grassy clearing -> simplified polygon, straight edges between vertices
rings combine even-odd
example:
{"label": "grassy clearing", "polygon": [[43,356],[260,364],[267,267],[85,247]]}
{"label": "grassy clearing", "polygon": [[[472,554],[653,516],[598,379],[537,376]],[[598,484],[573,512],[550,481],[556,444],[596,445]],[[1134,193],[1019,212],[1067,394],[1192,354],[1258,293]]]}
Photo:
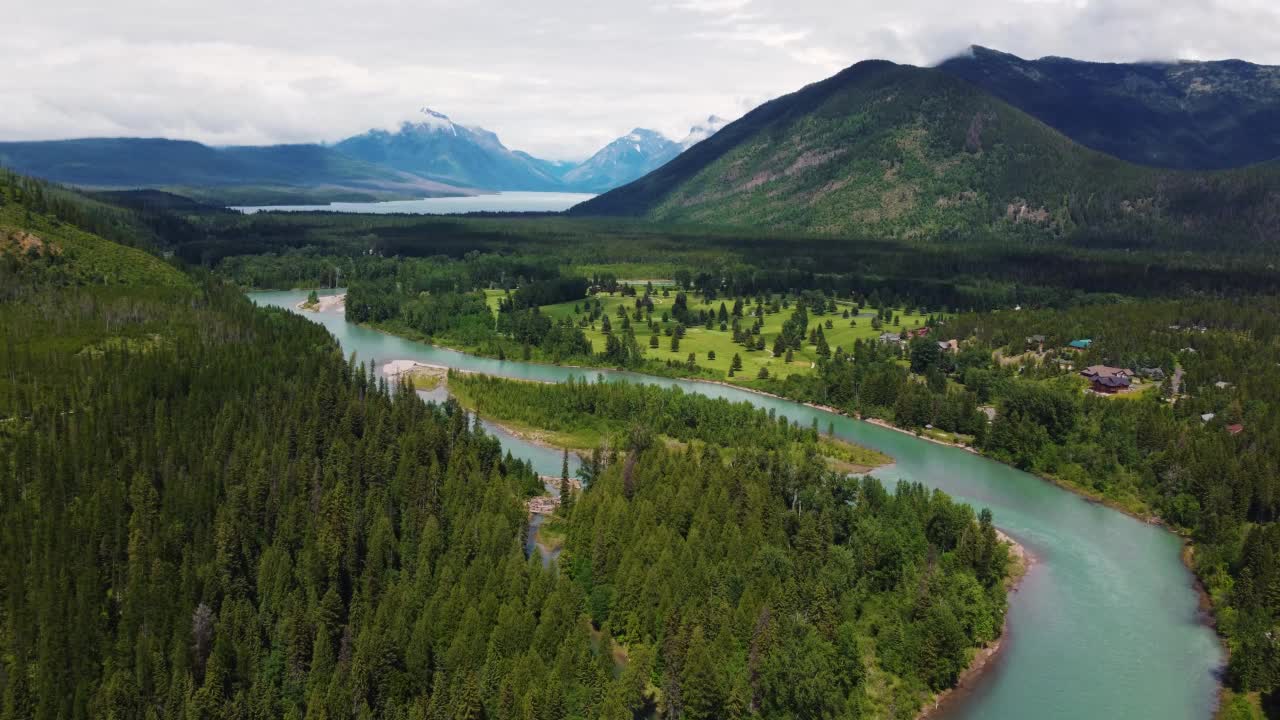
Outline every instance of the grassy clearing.
{"label": "grassy clearing", "polygon": [[[662,314],[670,311],[675,295],[674,291],[667,296],[655,296],[654,320],[658,322],[658,348],[650,348],[651,331],[646,323],[631,321],[637,340],[648,358],[662,362],[669,360],[683,362],[694,352],[697,365],[727,377],[734,354],[741,356],[742,369],[736,373],[735,380],[748,381],[756,378],[761,368],[766,368],[771,376],[780,377],[813,371],[818,357],[813,346],[807,345],[793,356],[792,363],[772,356],[772,340],[780,333],[783,323],[794,314],[794,308],[783,308],[779,313],[765,313],[761,334],[766,340],[765,350],[749,350],[733,341],[732,322],[722,332],[717,321],[710,331],[704,326],[686,328],[686,334],[676,351],[671,351],[671,339],[665,332],[675,327],[675,321],[661,322]],[[887,323],[880,330],[871,326],[877,309],[864,307],[856,318],[845,319],[842,312],[854,310],[850,302],[837,302],[838,313],[819,316],[810,314],[810,326],[821,323],[831,351],[842,345],[848,351],[857,339],[871,339],[885,332],[898,332],[924,326],[927,316],[897,311],[894,318],[900,321]],[[596,294],[615,332],[621,332],[622,323],[616,314],[619,306],[634,314],[635,298],[618,295]],[[567,317],[579,321],[587,316],[585,300],[544,306],[541,311],[558,320]],[[693,314],[700,310],[717,312],[722,302],[731,310],[735,300],[719,298],[709,303],[699,294],[691,293],[688,297],[688,307]],[[604,351],[606,339],[598,321],[583,328],[595,352]],[[755,319],[750,313],[755,306],[748,305],[740,324],[748,328]],[[824,327],[827,321],[831,321],[831,328]],[[716,359],[708,358],[713,351]]]}
{"label": "grassy clearing", "polygon": [[445,380],[447,374],[447,370],[443,368],[418,366],[408,371],[403,376],[412,381],[413,385],[416,390],[427,391],[433,390],[440,386]]}
{"label": "grassy clearing", "polygon": [[819,441],[819,449],[833,469],[848,473],[864,473],[874,468],[892,463],[893,458],[870,448],[854,444],[831,437],[822,437]]}

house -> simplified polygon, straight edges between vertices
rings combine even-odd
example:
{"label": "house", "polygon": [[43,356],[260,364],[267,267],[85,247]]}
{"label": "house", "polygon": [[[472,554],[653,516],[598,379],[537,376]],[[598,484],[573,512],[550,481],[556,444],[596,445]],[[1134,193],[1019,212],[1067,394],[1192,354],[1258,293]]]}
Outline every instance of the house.
{"label": "house", "polygon": [[1092,380],[1092,389],[1096,392],[1106,394],[1113,394],[1128,389],[1131,383],[1127,376],[1095,376]]}
{"label": "house", "polygon": [[894,344],[900,343],[901,339],[897,333],[885,332],[879,336],[879,341],[883,343]]}
{"label": "house", "polygon": [[942,352],[958,352],[958,341],[954,339],[946,341],[938,341],[937,344],[939,348]]}
{"label": "house", "polygon": [[1229,434],[1234,435],[1238,435],[1244,430],[1244,426],[1240,423],[1236,423],[1227,426],[1226,429]]}
{"label": "house", "polygon": [[1126,369],[1113,367],[1102,365],[1095,365],[1087,367],[1080,372],[1084,377],[1093,379],[1105,377],[1123,378],[1127,379],[1131,376],[1131,372]]}
{"label": "house", "polygon": [[1069,342],[1068,347],[1072,349],[1081,351],[1089,349],[1092,343],[1092,339],[1077,339]]}
{"label": "house", "polygon": [[1205,413],[1200,416],[1201,422],[1207,423],[1211,421],[1216,417],[1215,413],[1209,412],[1211,413]]}
{"label": "house", "polygon": [[1225,390],[1231,387],[1231,383],[1224,381],[1219,381],[1214,383],[1214,385],[1216,388]]}
{"label": "house", "polygon": [[1165,379],[1166,375],[1163,369],[1159,367],[1144,367],[1138,369],[1137,374],[1142,377],[1155,381],[1162,381]]}
{"label": "house", "polygon": [[912,337],[924,337],[928,335],[931,329],[927,326],[925,327],[918,328],[910,332]]}
{"label": "house", "polygon": [[1044,335],[1040,335],[1036,335],[1028,336],[1026,339],[1026,343],[1028,346],[1035,345],[1041,345],[1046,341],[1046,337]]}

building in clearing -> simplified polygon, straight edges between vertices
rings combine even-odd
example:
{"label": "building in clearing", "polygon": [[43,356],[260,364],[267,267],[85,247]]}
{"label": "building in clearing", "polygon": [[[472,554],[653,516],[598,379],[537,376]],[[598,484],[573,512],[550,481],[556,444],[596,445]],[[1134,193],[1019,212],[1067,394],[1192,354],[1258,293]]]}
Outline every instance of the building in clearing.
{"label": "building in clearing", "polygon": [[1088,367],[1081,371],[1081,375],[1087,378],[1093,379],[1106,377],[1123,378],[1130,378],[1132,375],[1131,371],[1123,368],[1119,368],[1102,365],[1094,365]]}
{"label": "building in clearing", "polygon": [[1104,394],[1113,394],[1128,389],[1132,383],[1127,376],[1096,376],[1092,378],[1092,389],[1096,392]]}
{"label": "building in clearing", "polygon": [[1081,351],[1089,349],[1092,343],[1092,339],[1077,339],[1069,342],[1068,346],[1072,349]]}
{"label": "building in clearing", "polygon": [[1166,377],[1165,371],[1159,367],[1144,367],[1138,369],[1137,374],[1145,378],[1155,381],[1163,381]]}

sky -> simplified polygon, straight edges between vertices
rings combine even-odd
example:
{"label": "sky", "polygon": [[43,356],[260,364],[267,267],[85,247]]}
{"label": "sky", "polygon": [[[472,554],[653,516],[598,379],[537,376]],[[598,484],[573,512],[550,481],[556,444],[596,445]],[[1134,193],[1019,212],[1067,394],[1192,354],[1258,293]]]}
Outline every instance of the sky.
{"label": "sky", "polygon": [[622,3],[605,0],[548,0],[498,3],[485,0],[162,0],[0,0],[5,39],[0,48],[0,140],[111,136],[173,137],[220,145],[334,141],[373,128],[393,128],[426,107],[496,132],[507,146],[551,159],[580,159],[634,127],[649,127],[679,140],[693,123],[713,113],[733,119],[761,102],[814,82],[862,59],[881,58],[918,65],[934,64],[976,43],[1027,57],[1051,55],[1110,61],[1235,58],[1280,65],[1280,4],[1270,0],[836,0],[656,0]]}

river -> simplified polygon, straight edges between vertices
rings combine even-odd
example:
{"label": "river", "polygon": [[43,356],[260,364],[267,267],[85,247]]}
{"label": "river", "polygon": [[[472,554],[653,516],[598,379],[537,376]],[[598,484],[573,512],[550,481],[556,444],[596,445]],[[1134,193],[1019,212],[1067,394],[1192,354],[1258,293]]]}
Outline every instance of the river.
{"label": "river", "polygon": [[[660,378],[624,372],[575,369],[477,357],[392,336],[346,322],[340,311],[305,315],[327,327],[348,354],[354,352],[362,362],[407,359],[508,377],[550,381],[586,376],[682,387],[688,391],[753,403],[808,426],[816,416],[822,429],[832,422],[837,436],[880,450],[897,461],[875,473],[890,484],[900,478],[939,488],[968,504],[993,510],[996,525],[1024,545],[1038,560],[1009,602],[1009,627],[999,659],[939,717],[998,720],[1092,720],[1104,718],[1206,719],[1212,715],[1218,687],[1216,676],[1224,660],[1216,635],[1201,622],[1192,574],[1180,562],[1181,541],[1173,534],[1082,498],[1031,475],[971,453],[795,403],[721,385]],[[559,475],[560,453],[532,447],[503,432],[499,439],[516,455],[530,458],[540,473]],[[292,308],[305,298],[306,291],[250,293],[257,303]]]}

